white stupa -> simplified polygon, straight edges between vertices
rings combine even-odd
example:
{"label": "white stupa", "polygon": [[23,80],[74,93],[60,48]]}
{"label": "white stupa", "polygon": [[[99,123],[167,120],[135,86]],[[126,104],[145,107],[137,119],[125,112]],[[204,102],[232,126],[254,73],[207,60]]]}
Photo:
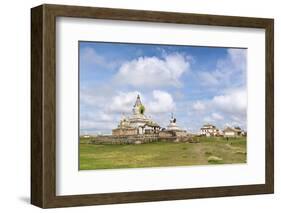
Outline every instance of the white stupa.
{"label": "white stupa", "polygon": [[168,126],[167,125],[167,130],[179,131],[183,131],[176,123],[176,119],[173,114],[172,112],[170,122]]}

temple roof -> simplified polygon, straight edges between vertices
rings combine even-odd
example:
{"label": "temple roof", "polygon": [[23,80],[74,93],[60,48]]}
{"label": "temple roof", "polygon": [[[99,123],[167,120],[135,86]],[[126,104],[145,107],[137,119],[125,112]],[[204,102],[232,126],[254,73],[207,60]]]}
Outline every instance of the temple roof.
{"label": "temple roof", "polygon": [[241,132],[241,129],[233,128],[229,127],[227,127],[222,131],[225,132]]}
{"label": "temple roof", "polygon": [[147,126],[154,127],[161,127],[156,123],[155,122],[153,123],[147,122],[149,123],[145,123],[145,124],[141,126],[143,127]]}
{"label": "temple roof", "polygon": [[140,98],[140,95],[138,95],[136,101],[134,105],[134,107],[142,105]]}

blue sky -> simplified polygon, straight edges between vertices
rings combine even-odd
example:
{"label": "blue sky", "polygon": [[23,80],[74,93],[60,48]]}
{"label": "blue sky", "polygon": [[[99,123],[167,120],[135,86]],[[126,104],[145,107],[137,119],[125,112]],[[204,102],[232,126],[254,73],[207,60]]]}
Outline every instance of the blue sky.
{"label": "blue sky", "polygon": [[79,42],[80,98],[80,134],[110,133],[112,128],[116,127],[122,115],[130,115],[136,97],[139,93],[142,101],[146,108],[146,114],[151,117],[163,127],[168,125],[170,114],[173,112],[177,119],[178,124],[187,131],[196,133],[204,123],[211,123],[222,129],[227,126],[239,126],[246,129],[247,94],[246,81],[246,65],[247,49],[189,46],[160,45],[90,42]]}

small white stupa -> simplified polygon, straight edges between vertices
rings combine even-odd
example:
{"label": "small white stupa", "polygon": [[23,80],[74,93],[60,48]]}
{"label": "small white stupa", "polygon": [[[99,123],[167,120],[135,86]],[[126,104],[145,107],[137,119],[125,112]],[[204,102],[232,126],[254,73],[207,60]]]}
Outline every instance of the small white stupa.
{"label": "small white stupa", "polygon": [[172,112],[170,122],[168,126],[167,125],[167,130],[182,131],[180,127],[176,124],[176,119],[173,114]]}
{"label": "small white stupa", "polygon": [[167,136],[181,136],[179,137],[187,136],[187,132],[179,127],[176,123],[176,119],[173,114],[172,112],[170,122],[166,129],[161,132],[160,131],[160,136],[166,137]]}

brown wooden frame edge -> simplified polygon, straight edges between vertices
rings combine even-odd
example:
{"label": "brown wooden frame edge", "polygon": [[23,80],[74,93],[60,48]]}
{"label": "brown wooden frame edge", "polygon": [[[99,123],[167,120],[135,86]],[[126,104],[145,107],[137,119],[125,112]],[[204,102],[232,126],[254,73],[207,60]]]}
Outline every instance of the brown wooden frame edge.
{"label": "brown wooden frame edge", "polygon": [[[58,5],[46,5],[46,4],[31,9],[31,203],[39,207],[45,208],[75,206],[142,202],[186,199],[261,194],[274,193],[274,19],[226,16],[195,14],[163,12],[119,9],[86,7]],[[56,144],[56,97],[55,93],[56,89],[56,72],[55,68],[56,60],[55,54],[56,48],[55,37],[56,29],[56,17],[66,17],[89,18],[119,20],[185,24],[258,28],[263,28],[266,32],[266,127],[266,151],[266,183],[257,185],[228,186],[188,189],[178,189],[151,191],[112,193],[83,195],[56,196],[56,154],[55,150]]]}

